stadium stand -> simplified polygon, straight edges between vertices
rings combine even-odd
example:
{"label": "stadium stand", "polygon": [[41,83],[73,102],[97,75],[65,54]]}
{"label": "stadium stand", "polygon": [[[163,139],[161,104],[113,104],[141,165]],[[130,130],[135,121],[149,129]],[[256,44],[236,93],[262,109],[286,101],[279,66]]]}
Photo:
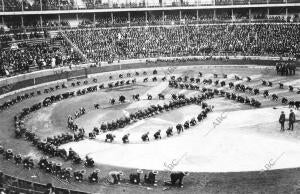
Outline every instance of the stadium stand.
{"label": "stadium stand", "polygon": [[65,32],[69,39],[78,46],[87,57],[96,61],[110,61],[129,59],[173,56],[188,56],[209,54],[216,55],[219,53],[233,53],[246,56],[249,55],[266,55],[279,56],[277,55],[287,56],[294,55],[300,52],[299,47],[300,30],[298,25],[258,24],[256,25],[210,25],[173,27],[169,28],[161,27],[150,27],[146,29],[142,28],[110,29],[84,30],[67,31]]}
{"label": "stadium stand", "polygon": [[[30,73],[34,71],[77,65],[89,62],[96,64],[118,62],[123,60],[157,58],[164,57],[224,56],[258,56],[291,57],[300,56],[300,8],[300,0],[198,0],[194,1],[174,0],[137,1],[129,0],[114,1],[94,0],[1,0],[0,5],[0,79],[5,79],[16,75]],[[20,179],[11,175],[7,175],[0,172],[0,192],[5,193],[45,193],[48,189],[47,185]],[[56,75],[25,80],[12,86],[11,90],[16,90],[24,87],[60,79]],[[70,193],[79,194],[83,192],[54,187],[56,193]],[[87,73],[85,69],[81,69],[80,75]],[[63,78],[72,78],[72,72]],[[1,90],[0,94],[6,93],[8,90]],[[98,68],[94,73],[101,72]]]}
{"label": "stadium stand", "polygon": [[[9,48],[1,49],[0,58],[0,75],[5,75],[9,76],[14,75],[17,73],[23,73],[46,68],[53,68],[66,65],[78,63],[82,61],[80,57],[72,48],[68,47],[66,41],[63,40],[63,38],[58,36],[54,38],[38,39],[34,39],[34,35],[32,35],[33,40],[28,39],[27,35],[23,34],[21,38],[20,35],[15,35],[12,37],[18,37],[21,39],[25,39],[28,41],[19,43],[13,42],[8,42]],[[12,39],[5,35],[4,39],[8,41]]]}

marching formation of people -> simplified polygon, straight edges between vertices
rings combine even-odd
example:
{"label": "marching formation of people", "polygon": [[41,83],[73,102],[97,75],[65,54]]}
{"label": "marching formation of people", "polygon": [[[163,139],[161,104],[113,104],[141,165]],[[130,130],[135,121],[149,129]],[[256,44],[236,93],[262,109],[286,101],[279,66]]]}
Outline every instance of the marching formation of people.
{"label": "marching formation of people", "polygon": [[[27,156],[25,157],[20,154],[15,154],[12,149],[5,150],[3,146],[0,145],[0,154],[3,155],[3,159],[12,161],[17,165],[22,165],[26,169],[31,169],[38,168],[42,170],[46,173],[60,178],[60,179],[68,182],[72,180],[79,182],[87,181],[91,183],[99,183],[100,179],[100,170],[96,169],[92,170],[91,173],[87,174],[87,170],[86,168],[90,168],[94,167],[94,163],[93,159],[86,155],[85,167],[85,169],[78,170],[74,170],[70,167],[64,167],[63,163],[51,161],[47,156],[41,157],[36,163],[31,157]],[[155,176],[160,172],[156,171],[150,171],[144,175],[144,179],[140,176],[144,173],[142,170],[138,169],[136,173],[130,173],[127,181],[132,184],[136,184],[141,185],[143,179],[143,183],[147,185],[157,186],[158,182]],[[164,185],[169,186],[176,186],[183,187],[183,177],[190,174],[187,172],[170,172],[170,181],[164,181]],[[113,170],[108,172],[105,181],[109,184],[119,184],[122,182],[126,182],[125,178],[120,178],[126,175],[121,171]],[[75,153],[71,148],[69,151],[68,157],[72,158]]]}
{"label": "marching formation of people", "polygon": [[[57,85],[54,87],[52,87],[44,89],[44,91],[38,90],[35,93],[34,91],[29,93],[25,93],[22,95],[18,95],[14,98],[10,99],[6,101],[2,104],[0,106],[0,112],[7,109],[12,106],[18,103],[27,99],[28,99],[41,95],[42,93],[47,94],[45,93],[53,92],[53,91],[65,88],[67,88],[67,87],[63,82],[61,85]],[[7,91],[9,88],[8,86]]]}
{"label": "marching formation of people", "polygon": [[[197,118],[199,122],[206,117],[207,113],[213,109],[210,107],[203,101],[209,98],[212,98],[210,94],[205,93],[196,97],[185,98],[185,96],[179,97],[175,94],[172,95],[172,101],[163,105],[151,105],[150,107],[143,110],[140,110],[134,113],[130,113],[128,117],[121,118],[114,121],[101,124],[100,129],[103,133],[119,129],[125,127],[125,126],[137,121],[139,119],[143,119],[148,118],[161,113],[164,111],[168,111],[173,109],[192,104],[196,104],[201,105],[204,110],[199,114]],[[178,133],[196,124],[196,120],[194,118],[189,121],[185,121],[184,125],[180,124],[176,126]],[[107,133],[106,136],[105,142],[113,142],[116,136],[110,133]],[[130,134],[125,134],[122,138],[122,143],[129,143],[129,138]],[[161,130],[158,130],[154,135],[154,140],[161,139]],[[167,129],[166,133],[168,138],[173,134],[172,127]],[[143,141],[149,141],[149,136],[148,138],[149,132],[141,136]],[[94,134],[99,134],[99,130],[96,126],[93,131]]]}
{"label": "marching formation of people", "polygon": [[[71,117],[68,118],[68,127],[73,130],[73,134],[65,133],[44,139],[39,138],[35,133],[25,127],[24,121],[25,117],[31,113],[36,111],[42,108],[42,107],[46,107],[56,102],[63,100],[68,99],[75,96],[75,92],[73,91],[71,92],[67,92],[60,94],[47,97],[41,102],[35,104],[28,108],[24,108],[21,112],[14,117],[15,121],[15,134],[16,138],[24,137],[28,141],[32,142],[34,146],[36,146],[39,150],[43,151],[43,153],[52,157],[60,157],[64,159],[71,159],[75,163],[79,163],[82,161],[78,154],[74,154],[74,157],[68,158],[66,151],[64,149],[60,149],[57,147],[68,142],[83,140],[85,135],[85,132],[83,128],[78,129],[77,125],[73,123],[73,118]],[[97,86],[92,86],[77,91],[78,96],[92,92],[97,91]],[[76,112],[75,116],[79,116],[85,113],[85,109],[82,107]]]}
{"label": "marching formation of people", "polygon": [[[169,87],[177,88],[181,89],[198,90],[204,92],[210,92],[216,94],[214,95],[219,95],[228,99],[235,100],[238,102],[248,104],[252,106],[257,108],[261,106],[261,102],[257,99],[239,95],[238,93],[247,93],[253,95],[260,95],[262,92],[264,98],[270,97],[271,101],[278,101],[279,97],[276,93],[271,94],[269,92],[269,90],[265,90],[261,92],[259,88],[255,88],[241,83],[234,84],[233,82],[228,82],[229,89],[234,89],[236,93],[232,92],[227,92],[222,89],[216,89],[208,88],[205,86],[201,88],[198,84],[211,85],[214,83],[214,86],[219,86],[223,87],[227,84],[224,80],[222,81],[218,80],[213,81],[212,79],[200,79],[199,77],[202,77],[202,72],[198,72],[199,76],[198,78],[190,77],[189,76],[179,77],[171,76],[171,80],[169,82]],[[294,101],[293,99],[289,99],[285,96],[281,96],[281,104],[287,105],[288,104],[290,108],[294,108],[299,109],[300,107],[300,101]],[[263,86],[272,87],[274,86],[273,81],[261,80]],[[279,88],[284,90],[284,84],[279,81]],[[289,85],[289,92],[294,92],[294,87],[291,85]],[[235,74],[235,80],[241,80],[243,79]],[[248,76],[246,79],[247,82],[251,82],[252,78]],[[218,74],[214,74],[214,78],[218,78]],[[223,74],[223,78],[227,78],[227,74]],[[295,93],[300,94],[300,89],[298,88],[299,91]]]}
{"label": "marching formation of people", "polygon": [[[68,117],[68,127],[73,130],[74,134],[68,133],[64,133],[41,140],[33,131],[25,129],[24,121],[25,117],[31,113],[56,102],[76,96],[84,95],[104,88],[103,84],[100,85],[93,86],[73,91],[47,97],[41,102],[33,105],[29,108],[24,108],[20,113],[15,116],[15,134],[17,138],[23,137],[29,141],[46,155],[50,157],[59,157],[65,160],[70,160],[75,164],[79,164],[83,163],[85,167],[94,167],[94,160],[87,155],[84,161],[77,153],[71,149],[67,152],[66,150],[57,148],[60,145],[74,141],[84,140],[85,134],[84,128],[80,128],[74,123],[74,119],[78,118],[86,113],[84,106],[75,112],[74,118],[71,116]],[[93,131],[88,137],[93,138],[101,132],[107,132],[121,128],[139,119],[145,119],[165,111],[191,104],[197,104],[202,106],[203,110],[197,117],[178,124],[175,127],[178,134],[202,121],[212,109],[203,101],[212,98],[216,95],[220,95],[225,97],[231,99],[258,107],[260,106],[260,102],[228,92],[203,88],[202,89],[194,83],[200,83],[200,78],[180,77],[176,79],[173,75],[169,84],[170,87],[185,89],[200,90],[204,93],[197,96],[188,98],[181,94],[178,95],[174,94],[171,95],[172,100],[162,105],[153,105],[149,107],[131,114],[127,117],[121,118],[111,122],[101,124],[100,129],[95,127]],[[34,164],[33,158],[28,157],[24,157],[20,154],[14,155],[11,149],[4,151],[2,148],[5,159],[14,160],[17,165],[22,164],[24,168],[31,169],[37,166],[45,171],[66,180],[74,177],[76,181],[83,181],[86,171],[82,170],[73,172],[73,177],[71,168],[63,168],[61,163],[50,162],[48,157],[41,158],[38,165]],[[166,181],[165,185],[177,185],[182,186],[182,178],[187,175],[183,172],[171,173],[171,181]],[[244,85],[240,84],[233,85],[232,81],[229,85],[239,92],[253,91],[256,96],[260,91]],[[120,177],[124,173],[117,171],[109,173],[111,185],[120,183]],[[93,184],[99,181],[99,176],[100,171],[96,169],[91,174],[87,175],[87,180]],[[4,106],[8,107],[25,99],[35,96],[35,94],[28,94],[14,98],[12,102]],[[155,178],[156,172],[150,172],[144,178],[145,183],[152,184],[156,183]],[[142,180],[136,175],[140,173],[129,175],[129,182],[135,184],[139,184]],[[295,116],[292,110],[289,116],[289,130],[294,130]],[[153,139],[158,140],[162,138],[162,130],[158,130],[153,133]],[[116,136],[110,133],[107,133],[105,141],[109,142],[113,142]],[[174,136],[173,127],[168,127],[165,132],[167,137]],[[150,141],[151,137],[149,131],[141,136],[142,141]],[[122,143],[130,143],[130,134],[128,133],[122,137]],[[48,89],[43,93],[48,93],[57,89],[64,88],[67,86],[63,85]],[[279,120],[284,131],[285,115],[282,114]],[[213,84],[213,79],[203,79],[202,83],[209,85]],[[272,87],[273,83],[262,79],[262,85]],[[218,80],[214,82],[217,85],[225,86],[227,82]],[[125,102],[125,96],[120,96],[119,102]],[[159,99],[165,99],[164,95],[158,94]],[[139,101],[139,95],[136,95],[132,98]],[[116,86],[113,82],[112,87],[123,85],[119,82]],[[85,80],[84,85],[89,84]],[[219,76],[215,74],[214,77],[216,78]],[[81,84],[74,83],[74,86]],[[106,87],[110,88],[109,83]],[[123,84],[127,84],[124,80]],[[265,91],[263,95],[267,95]],[[239,80],[242,78],[235,78]]]}
{"label": "marching formation of people", "polygon": [[247,104],[256,108],[259,108],[261,106],[261,102],[255,99],[256,98],[251,98],[251,99],[246,96],[244,97],[234,93],[226,92],[225,91],[225,95],[224,95],[224,91],[220,91],[220,95],[222,96],[225,96],[225,98],[230,100],[234,100],[240,103]]}
{"label": "marching formation of people", "polygon": [[[236,100],[238,102],[248,104],[252,106],[257,108],[261,106],[261,102],[253,98],[249,99],[248,97],[244,97],[240,95],[234,93],[226,92],[222,90],[214,89],[208,89],[204,87],[201,89],[198,85],[188,84],[181,84],[176,81],[172,80],[174,81],[169,81],[169,85],[170,87],[179,88],[177,87],[181,88],[185,87],[186,89],[197,90],[201,90],[202,92],[206,92],[207,90],[207,94],[218,95],[223,96],[221,97],[226,97],[226,99]],[[245,92],[246,89],[244,85],[237,84],[235,88],[236,90]],[[255,96],[257,93],[255,90],[254,92]],[[180,78],[176,80],[181,80]],[[211,84],[212,82],[213,81],[209,82]],[[221,85],[225,85],[225,83]]]}
{"label": "marching formation of people", "polygon": [[[177,124],[175,128],[176,128],[178,134],[179,134],[185,130],[189,129],[191,127],[196,125],[198,120],[198,122],[200,122],[205,118],[206,118],[208,113],[211,111],[212,111],[212,107],[207,107],[209,106],[205,103],[203,103],[202,108],[204,108],[204,109],[199,115],[198,113],[197,120],[194,118],[193,118],[190,120],[185,121],[183,124]],[[166,137],[170,137],[174,135],[173,128],[172,126],[169,126],[165,132],[166,133]],[[161,131],[162,130],[157,130],[153,135],[154,140],[158,140],[162,138]],[[142,141],[145,142],[150,141],[150,140],[149,136],[150,132],[145,132],[141,137]],[[122,137],[124,138],[126,135],[126,142],[123,141],[123,143],[129,143],[129,133]]]}

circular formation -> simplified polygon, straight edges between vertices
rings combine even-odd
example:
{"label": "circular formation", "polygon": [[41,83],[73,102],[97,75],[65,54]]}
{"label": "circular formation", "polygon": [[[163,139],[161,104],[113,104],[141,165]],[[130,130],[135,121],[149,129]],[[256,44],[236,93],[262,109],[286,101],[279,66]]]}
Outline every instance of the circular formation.
{"label": "circular formation", "polygon": [[0,193],[171,193],[292,193],[299,193],[300,124],[300,81],[299,76],[300,38],[299,11],[300,3],[293,0],[271,0],[260,2],[256,0],[215,0],[157,1],[113,2],[107,1],[75,0],[42,1],[36,0],[5,0],[0,3],[0,156]]}
{"label": "circular formation", "polygon": [[[15,138],[23,137],[44,154],[49,156],[40,158],[36,163],[32,157],[14,153],[12,149],[1,148],[6,160],[13,160],[17,164],[21,164],[27,169],[38,168],[63,180],[83,182],[87,180],[91,183],[100,182],[99,177],[101,170],[97,169],[98,164],[106,162],[98,159],[98,153],[111,160],[105,152],[93,149],[85,151],[77,148],[93,147],[97,144],[111,143],[110,152],[118,154],[123,148],[116,152],[116,145],[129,144],[140,146],[140,150],[147,150],[147,155],[153,155],[149,149],[176,144],[180,145],[189,139],[191,145],[204,146],[194,141],[200,133],[205,138],[211,133],[215,133],[214,128],[220,125],[224,128],[224,124],[230,115],[234,118],[237,113],[241,108],[250,111],[246,114],[253,118],[253,114],[247,105],[257,108],[265,107],[266,100],[273,103],[277,103],[274,99],[275,92],[267,95],[266,90],[261,94],[261,87],[266,87],[270,89],[282,90],[282,81],[278,82],[279,87],[272,81],[262,80],[258,77],[249,75],[244,77],[236,74],[222,74],[222,78],[217,74],[210,74],[199,72],[188,75],[161,76],[164,70],[155,70],[152,78],[143,73],[142,77],[136,74],[134,79],[113,81],[112,75],[109,76],[108,82],[98,84],[95,77],[91,82],[87,80],[70,83],[70,88],[65,82],[63,85],[43,90],[46,95],[50,91],[59,93],[47,97],[27,108],[15,116]],[[65,132],[51,136],[39,136],[44,129],[35,132],[35,122],[30,121],[38,115],[40,110],[45,111],[54,105],[67,101],[71,103],[77,98],[91,98],[99,92],[104,94],[114,92],[113,98],[107,96],[105,100],[100,103],[95,101],[88,102],[83,106],[76,100],[79,107],[72,113],[68,113],[64,119],[66,123]],[[177,149],[178,157],[173,154],[168,155],[163,151],[164,156],[159,156],[164,160],[159,160],[160,164],[148,165],[140,159],[140,166],[135,162],[118,163],[108,162],[113,165],[118,166],[136,167],[142,169],[153,169],[145,179],[145,183],[158,185],[154,177],[158,171],[177,171],[171,173],[171,182],[166,181],[164,185],[172,185],[172,175],[182,180],[187,171],[207,171],[196,166],[191,168],[191,164],[205,164],[195,157],[193,152],[183,153],[181,158],[182,149]],[[126,111],[111,121],[95,120],[100,124],[95,127],[89,118],[100,113],[101,117],[111,111],[122,110]],[[162,124],[168,120],[160,119],[177,113],[186,114],[181,123],[169,124]],[[23,100],[36,97],[34,93],[31,95],[25,94],[26,98],[18,96],[10,102],[5,102],[2,106],[4,111],[13,105]],[[119,171],[108,173],[108,184],[120,183],[120,176],[125,173]],[[230,105],[235,101],[241,103],[242,107],[236,107],[234,111],[227,112],[225,116],[223,112],[229,108],[219,107],[224,101]],[[281,103],[297,109],[299,105],[299,101],[290,100],[283,95]],[[154,128],[146,131],[145,126],[155,123],[155,119],[159,120],[161,126],[166,126],[165,132]],[[238,168],[228,166],[215,171],[260,170],[256,167]],[[140,176],[141,172],[129,176],[128,181],[134,184],[140,184],[141,180]],[[129,96],[121,94],[123,89],[136,87]],[[124,147],[129,157],[133,157],[133,161],[139,161],[128,149]],[[156,143],[162,141],[157,145],[151,145],[151,132]],[[61,158],[63,162],[51,161],[52,157]],[[82,126],[85,122],[90,122],[90,129]],[[86,169],[82,169],[81,164],[86,168],[93,168],[91,172],[87,173]],[[201,121],[212,111],[214,116],[208,116],[208,120]],[[170,138],[174,135],[173,128],[177,129],[176,139]],[[72,167],[64,165],[68,160],[72,162]],[[140,87],[144,89],[142,93],[136,94]],[[208,126],[208,122],[213,122],[213,128]],[[287,92],[297,94],[288,88]],[[185,150],[192,150],[188,144]],[[36,95],[41,95],[42,91],[37,91]],[[112,103],[112,99],[120,99],[116,102]],[[202,132],[201,128],[206,128],[210,129]],[[61,88],[68,91],[58,92]],[[77,91],[71,88],[80,87]],[[152,82],[144,82],[148,78]],[[213,118],[221,113],[221,117]],[[233,133],[240,134],[234,129]],[[182,131],[186,131],[181,138]],[[190,167],[185,166],[188,161]],[[137,147],[130,148],[136,151]],[[210,165],[209,169],[216,166]],[[197,114],[197,108],[201,113]],[[228,128],[228,134],[232,133]],[[171,159],[172,155],[177,159]],[[166,161],[172,161],[169,165]],[[31,114],[37,115],[32,118]],[[117,77],[122,77],[120,73]],[[145,143],[144,148],[141,143]],[[136,130],[141,127],[140,131]]]}

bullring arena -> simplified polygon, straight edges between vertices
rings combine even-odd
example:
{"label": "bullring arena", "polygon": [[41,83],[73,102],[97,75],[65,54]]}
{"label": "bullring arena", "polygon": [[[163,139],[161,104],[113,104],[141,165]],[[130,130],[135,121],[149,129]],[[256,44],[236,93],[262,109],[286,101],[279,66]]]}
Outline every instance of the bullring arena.
{"label": "bullring arena", "polygon": [[145,194],[226,194],[279,194],[300,193],[300,11],[300,0],[56,0],[1,0],[0,5],[0,194]]}
{"label": "bullring arena", "polygon": [[[74,120],[78,127],[85,129],[85,137],[81,140],[64,144],[58,147],[67,151],[71,148],[83,159],[87,155],[95,161],[96,167],[100,169],[100,184],[78,183],[66,182],[50,175],[52,184],[79,189],[84,188],[96,193],[109,192],[164,192],[216,192],[216,185],[220,185],[229,191],[243,191],[251,181],[264,187],[281,182],[283,172],[287,172],[298,167],[299,150],[298,135],[299,123],[295,122],[295,130],[290,132],[282,133],[278,121],[281,110],[288,113],[290,109],[288,104],[282,104],[280,99],[284,96],[295,101],[299,101],[299,93],[290,91],[286,86],[291,85],[295,88],[300,87],[300,81],[297,76],[293,77],[283,77],[277,75],[273,66],[241,65],[194,65],[198,62],[178,62],[171,67],[165,62],[160,62],[163,67],[141,68],[99,73],[91,75],[84,79],[65,82],[65,87],[25,100],[10,108],[9,112],[3,110],[1,119],[2,127],[8,127],[2,137],[1,144],[17,149],[24,157],[29,156],[37,162],[43,154],[23,139],[14,139],[12,119],[7,119],[8,115],[12,116],[19,110],[44,99],[48,96],[74,91],[76,95],[71,98],[60,100],[27,115],[24,120],[25,129],[35,133],[40,139],[56,136],[71,130],[67,128],[67,118],[82,107],[86,109],[86,113]],[[89,138],[87,134],[93,131],[94,127],[99,127],[103,124],[123,117],[127,117],[132,113],[158,104],[163,105],[173,100],[172,94],[178,95],[183,94],[187,98],[203,95],[203,88],[227,92],[233,92],[242,96],[248,96],[261,102],[261,107],[254,107],[249,104],[240,103],[219,94],[204,102],[214,107],[206,118],[179,134],[176,133],[176,125],[192,118],[197,118],[202,109],[201,105],[193,103],[181,107],[159,112],[147,117],[138,119],[127,126],[110,131],[117,137],[110,143],[105,141],[106,134],[111,132],[101,132],[94,138]],[[123,169],[125,177],[135,169],[141,169],[145,172],[152,170],[158,170],[158,185],[154,187],[146,184],[133,187],[124,181],[116,187],[107,186],[105,174],[112,169]],[[1,171],[16,174],[20,177],[35,181],[42,181],[49,180],[49,176],[42,174],[37,168],[26,171],[22,168],[9,165],[10,161],[1,160]],[[180,190],[164,186],[162,181],[167,179],[170,172],[187,171],[191,174],[184,179],[185,187]],[[228,86],[231,81],[235,85],[241,84],[261,90],[269,90],[271,96],[265,97],[261,93],[256,95],[250,92],[236,91]],[[178,86],[178,88],[170,87],[170,81],[177,78],[187,78],[183,83],[199,86],[199,90]],[[81,91],[92,86],[97,86],[97,91],[79,95],[76,91]],[[75,169],[84,169],[83,163],[75,165],[68,161],[63,163]],[[165,132],[169,126],[174,126],[174,136],[167,137]],[[121,137],[130,132],[129,143],[124,144]],[[154,140],[153,134],[161,128],[161,139]],[[144,143],[140,137],[149,131],[149,141]],[[262,80],[267,80],[273,82],[273,87],[262,85]],[[121,95],[125,95],[126,101],[121,103],[117,100]],[[278,101],[272,100],[271,94],[276,94],[280,97]],[[50,157],[51,161],[58,163],[62,159]],[[226,82],[224,86],[216,85],[217,80]],[[131,97],[136,94],[140,94],[140,100],[135,100]],[[234,181],[237,187],[229,188],[230,181]],[[115,86],[116,82],[124,80],[124,85]],[[126,84],[125,81],[134,79],[135,83]],[[115,105],[109,102],[113,97],[116,101]],[[85,177],[93,169],[86,169]],[[299,111],[295,109],[296,117],[299,118]],[[202,82],[212,79],[212,84]],[[158,94],[164,95],[164,99],[159,99]],[[280,88],[279,83],[284,84],[284,89]],[[109,83],[114,83],[113,87],[109,88]],[[52,88],[48,86],[40,90]],[[99,104],[99,108],[95,108],[95,104]],[[53,87],[61,83],[54,83]],[[150,101],[148,95],[153,97]],[[100,89],[101,84],[105,87]],[[158,81],[153,80],[154,76]],[[195,81],[191,82],[192,77]]]}

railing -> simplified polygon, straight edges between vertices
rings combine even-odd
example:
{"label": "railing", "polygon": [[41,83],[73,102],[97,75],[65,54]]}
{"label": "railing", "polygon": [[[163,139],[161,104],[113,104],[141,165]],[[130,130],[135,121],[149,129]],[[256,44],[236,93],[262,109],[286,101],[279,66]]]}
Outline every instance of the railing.
{"label": "railing", "polygon": [[[17,193],[32,194],[39,194],[46,193],[47,189],[46,185],[39,183],[28,181],[18,178],[8,175],[4,174],[3,177],[4,181],[3,179],[4,185],[3,183],[4,188],[8,189]],[[58,194],[89,194],[86,192],[79,191],[66,189],[63,188],[55,187],[55,193]]]}
{"label": "railing", "polygon": [[[30,5],[26,0],[23,0],[23,3],[17,0],[0,0],[0,12],[23,11],[31,11],[54,10],[70,10],[93,9],[105,9],[128,8],[148,8],[171,7],[191,7],[200,6],[237,5],[245,5],[268,4],[281,4],[296,3],[300,3],[299,0],[213,0],[209,1],[197,0],[184,1],[184,2],[180,1],[166,2],[164,0],[155,3],[150,0],[141,0],[138,2],[132,2],[126,3],[125,1],[117,3],[110,2],[106,3],[97,3],[99,4],[94,3],[90,3],[86,2],[83,7],[78,5],[76,0],[74,4],[68,3],[61,3],[64,2],[69,2],[60,0],[56,1],[52,1],[57,3],[50,3],[51,1],[36,0],[37,4]],[[42,3],[46,1],[48,3]]]}

